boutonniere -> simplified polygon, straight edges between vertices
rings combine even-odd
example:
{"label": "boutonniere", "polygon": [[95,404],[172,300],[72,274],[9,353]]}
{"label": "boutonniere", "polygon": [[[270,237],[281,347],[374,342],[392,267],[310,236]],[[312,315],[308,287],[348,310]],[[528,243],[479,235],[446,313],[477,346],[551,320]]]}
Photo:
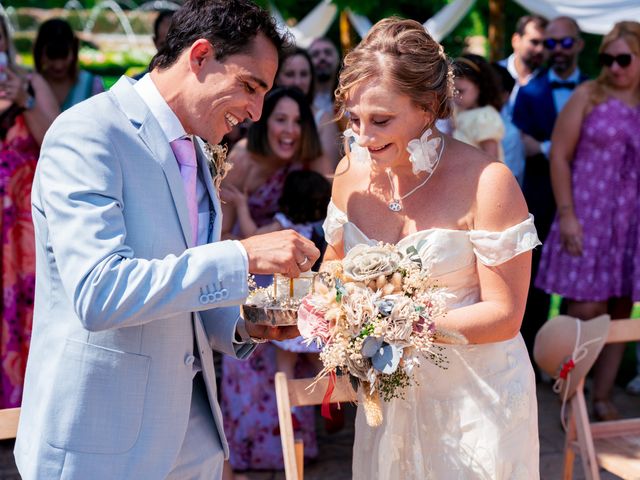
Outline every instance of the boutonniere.
{"label": "boutonniere", "polygon": [[219,193],[220,186],[223,179],[231,168],[231,164],[227,160],[227,153],[228,149],[226,145],[219,145],[221,144],[212,145],[205,141],[204,144],[204,151],[215,188]]}

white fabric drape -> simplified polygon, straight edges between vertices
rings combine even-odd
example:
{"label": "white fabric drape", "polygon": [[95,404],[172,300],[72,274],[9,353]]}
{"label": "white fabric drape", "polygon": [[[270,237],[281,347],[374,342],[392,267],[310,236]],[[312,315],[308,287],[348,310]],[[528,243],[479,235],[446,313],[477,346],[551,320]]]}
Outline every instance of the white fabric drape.
{"label": "white fabric drape", "polygon": [[[280,13],[274,5],[270,3],[270,9],[280,28],[287,30],[295,37],[297,45],[303,48],[307,48],[313,39],[325,35],[337,13],[337,7],[328,0],[322,0],[312,11],[293,27],[288,26]],[[425,27],[438,42],[454,29],[467,13],[476,0],[454,0],[435,15],[424,23]],[[366,17],[355,13],[347,8],[347,15],[352,25],[360,37],[364,37],[372,26],[372,22]]]}
{"label": "white fabric drape", "polygon": [[475,2],[475,0],[454,0],[443,8],[435,15],[423,24],[428,32],[435,40],[439,42],[455,28],[466,15]]}
{"label": "white fabric drape", "polygon": [[[475,0],[455,0],[447,5],[435,15],[423,24],[429,33],[433,36],[436,41],[440,41],[455,28],[468,12],[471,7],[475,2]],[[366,17],[355,13],[348,9],[347,10],[348,17],[352,25],[360,37],[363,38],[372,26],[371,21]]]}
{"label": "white fabric drape", "polygon": [[[640,0],[514,0],[520,5],[531,12],[549,19],[562,15],[574,18],[585,33],[606,34],[617,21],[629,19],[640,20]],[[337,7],[329,0],[322,0],[311,12],[293,27],[288,27],[276,7],[271,3],[270,8],[280,27],[289,31],[295,37],[297,45],[306,49],[313,39],[325,35],[337,15]],[[466,15],[476,0],[454,0],[423,24],[427,31],[439,42],[454,29]],[[360,37],[364,37],[373,24],[367,17],[355,13],[347,9],[347,15],[352,25]]]}
{"label": "white fabric drape", "polygon": [[530,11],[549,19],[562,15],[570,17],[576,20],[582,31],[597,34],[605,34],[610,31],[616,22],[624,20],[640,20],[640,0],[582,0],[578,1],[574,0],[514,0],[521,6]]}
{"label": "white fabric drape", "polygon": [[351,9],[346,9],[349,21],[359,36],[363,39],[366,34],[372,27],[372,22],[366,17],[362,15],[354,13]]}
{"label": "white fabric drape", "polygon": [[337,7],[329,0],[322,0],[312,11],[293,27],[289,27],[284,21],[283,17],[273,4],[270,4],[270,9],[280,28],[288,30],[292,34],[295,39],[296,45],[302,48],[308,48],[313,39],[324,36],[332,23],[337,13]]}

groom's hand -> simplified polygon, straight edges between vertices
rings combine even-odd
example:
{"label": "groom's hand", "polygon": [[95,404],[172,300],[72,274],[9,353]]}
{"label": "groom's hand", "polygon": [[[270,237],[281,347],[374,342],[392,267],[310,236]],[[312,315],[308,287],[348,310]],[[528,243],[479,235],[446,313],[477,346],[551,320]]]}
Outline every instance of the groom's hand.
{"label": "groom's hand", "polygon": [[256,274],[268,274],[279,273],[294,278],[299,276],[301,272],[309,271],[321,254],[312,242],[293,230],[284,230],[266,234],[253,236],[240,241],[247,252],[249,263],[249,273]]}
{"label": "groom's hand", "polygon": [[252,337],[273,340],[284,340],[297,337],[300,335],[297,326],[288,326],[276,327],[261,325],[257,325],[250,322],[245,322],[245,327],[248,334]]}

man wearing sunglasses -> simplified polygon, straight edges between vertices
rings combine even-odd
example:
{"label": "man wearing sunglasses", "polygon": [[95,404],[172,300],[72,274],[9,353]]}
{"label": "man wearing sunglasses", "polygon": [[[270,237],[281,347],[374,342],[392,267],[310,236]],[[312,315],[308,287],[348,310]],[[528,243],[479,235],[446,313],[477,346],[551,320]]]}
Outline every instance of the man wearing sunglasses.
{"label": "man wearing sunglasses", "polygon": [[544,35],[544,31],[547,25],[547,20],[542,17],[534,15],[528,15],[520,18],[516,25],[516,29],[512,37],[511,41],[513,52],[510,56],[498,62],[502,66],[506,68],[516,82],[511,94],[509,101],[509,114],[511,115],[519,87],[525,85],[540,72],[540,69],[545,59],[545,52],[543,47]]}
{"label": "man wearing sunglasses", "polygon": [[[550,179],[550,171],[548,157],[551,145],[550,139],[557,116],[568,100],[575,86],[588,78],[578,68],[578,57],[584,45],[577,23],[569,17],[559,17],[549,22],[545,30],[543,45],[548,56],[549,68],[538,75],[519,90],[513,110],[513,122],[521,131],[527,157],[523,185],[523,191],[530,210],[534,216],[539,238],[544,242],[555,216],[555,204]],[[532,282],[521,332],[530,352],[538,329],[547,318],[551,297],[543,291],[534,287]],[[532,279],[536,276],[540,255],[540,250],[533,254]]]}

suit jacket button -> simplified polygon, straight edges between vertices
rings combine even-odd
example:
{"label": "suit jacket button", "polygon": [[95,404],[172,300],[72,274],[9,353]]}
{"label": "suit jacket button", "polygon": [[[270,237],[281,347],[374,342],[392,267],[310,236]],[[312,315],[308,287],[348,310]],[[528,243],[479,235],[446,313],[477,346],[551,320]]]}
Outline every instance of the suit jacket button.
{"label": "suit jacket button", "polygon": [[208,302],[208,296],[205,294],[204,294],[199,297],[200,304],[207,304]]}
{"label": "suit jacket button", "polygon": [[185,357],[185,365],[189,366],[193,364],[195,360],[195,358],[193,355],[189,354]]}
{"label": "suit jacket button", "polygon": [[211,293],[210,293],[208,294],[207,295],[207,303],[214,303],[216,300],[215,294]]}
{"label": "suit jacket button", "polygon": [[223,288],[220,292],[222,295],[222,299],[227,299],[229,296],[228,290],[225,288]]}

